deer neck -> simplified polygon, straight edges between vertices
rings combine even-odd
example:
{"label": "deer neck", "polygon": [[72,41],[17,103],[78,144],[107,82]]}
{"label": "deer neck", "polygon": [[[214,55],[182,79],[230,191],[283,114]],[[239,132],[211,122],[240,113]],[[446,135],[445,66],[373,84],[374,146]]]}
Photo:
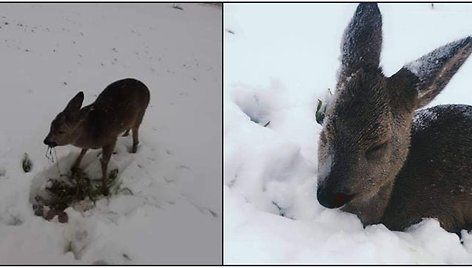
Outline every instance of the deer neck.
{"label": "deer neck", "polygon": [[90,105],[83,107],[80,111],[80,116],[81,118],[78,123],[74,130],[74,137],[76,137],[73,143],[72,144],[78,147],[83,148],[87,147],[89,138],[88,136],[90,133],[86,129],[87,122],[87,118],[91,109]]}

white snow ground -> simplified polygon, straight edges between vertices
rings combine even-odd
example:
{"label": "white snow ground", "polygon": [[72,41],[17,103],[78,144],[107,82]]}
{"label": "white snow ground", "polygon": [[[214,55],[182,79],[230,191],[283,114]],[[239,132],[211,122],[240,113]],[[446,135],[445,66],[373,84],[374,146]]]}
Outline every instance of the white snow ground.
{"label": "white snow ground", "polygon": [[[222,41],[221,8],[202,4],[178,4],[184,10],[173,8],[171,4],[0,4],[0,88],[2,94],[0,100],[0,209],[0,264],[221,264],[221,230],[222,226],[221,187],[221,95]],[[54,117],[80,89],[86,94],[84,104],[91,103],[102,90],[113,81],[127,77],[134,77],[144,82],[151,90],[151,101],[140,130],[140,147],[137,154],[128,154],[132,138],[120,138],[110,164],[111,168],[118,168],[121,187],[131,189],[97,202],[96,207],[83,213],[72,208],[66,209],[70,221],[65,224],[35,216],[29,199],[48,177],[58,172],[56,164],[45,158],[46,147],[42,142]],[[78,148],[67,146],[57,148],[60,172],[66,172],[79,152]],[[90,176],[100,178],[98,150],[89,152],[83,162],[83,167]],[[26,151],[34,162],[32,172],[25,174],[21,167],[21,158]]]}
{"label": "white snow ground", "polygon": [[[353,14],[357,4],[226,4],[225,12],[224,135],[225,140],[224,169],[225,220],[224,247],[225,263],[237,264],[252,263],[291,264],[375,263],[379,264],[424,263],[445,264],[472,263],[472,235],[463,231],[463,245],[457,235],[443,231],[436,220],[427,219],[404,232],[391,232],[382,225],[368,226],[365,230],[355,215],[323,208],[316,200],[317,143],[321,127],[315,121],[316,99],[324,97],[327,88],[334,88],[339,62],[341,36]],[[405,64],[449,42],[472,34],[472,4],[435,4],[433,10],[430,3],[418,4],[380,4],[383,20],[384,39],[381,63],[386,75],[392,75]],[[445,89],[430,106],[445,103],[472,104],[470,77],[472,70],[472,59],[469,59]]]}

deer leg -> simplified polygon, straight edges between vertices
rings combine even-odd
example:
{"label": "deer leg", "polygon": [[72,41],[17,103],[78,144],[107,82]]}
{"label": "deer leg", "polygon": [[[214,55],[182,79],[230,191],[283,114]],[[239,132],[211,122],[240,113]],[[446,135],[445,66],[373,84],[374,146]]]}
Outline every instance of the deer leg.
{"label": "deer leg", "polygon": [[131,153],[136,153],[137,151],[137,147],[139,143],[139,128],[141,123],[143,119],[144,113],[146,111],[141,111],[136,120],[133,127],[132,126],[133,144]]}
{"label": "deer leg", "polygon": [[89,148],[85,148],[83,149],[82,149],[78,157],[75,161],[71,168],[72,174],[75,174],[78,170],[81,162],[88,149]]}
{"label": "deer leg", "polygon": [[109,193],[109,191],[107,183],[108,179],[107,172],[107,168],[109,161],[114,149],[116,143],[115,139],[113,142],[107,145],[102,148],[102,158],[100,159],[101,163],[102,173],[102,190],[104,195],[107,196]]}
{"label": "deer leg", "polygon": [[76,199],[79,199],[80,192],[81,174],[77,174],[78,170],[79,170],[80,164],[82,160],[88,149],[87,148],[83,148],[71,168],[72,175],[72,179],[76,174],[75,178],[76,184],[76,191],[75,195]]}
{"label": "deer leg", "polygon": [[127,129],[123,134],[122,136],[125,137],[129,135],[130,129]]}
{"label": "deer leg", "polygon": [[137,147],[139,143],[138,132],[139,134],[139,126],[135,126],[134,128],[133,126],[132,132],[133,144],[131,152],[134,153],[138,152],[137,151]]}

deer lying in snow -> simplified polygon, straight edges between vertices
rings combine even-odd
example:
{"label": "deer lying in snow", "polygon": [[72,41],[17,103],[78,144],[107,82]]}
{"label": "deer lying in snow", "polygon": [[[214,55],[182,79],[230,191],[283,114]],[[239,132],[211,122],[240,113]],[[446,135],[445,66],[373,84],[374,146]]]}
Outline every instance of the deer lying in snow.
{"label": "deer lying in snow", "polygon": [[138,131],[146,109],[150,100],[150,93],[147,87],[140,81],[133,79],[124,79],[115,82],[106,87],[103,91],[97,98],[95,102],[85,107],[81,108],[84,97],[83,92],[79,92],[75,97],[71,99],[64,110],[58,114],[51,124],[50,131],[43,142],[50,147],[61,146],[71,144],[82,149],[77,159],[71,169],[74,174],[77,171],[81,161],[88,149],[95,149],[102,148],[101,168],[102,170],[102,185],[104,194],[108,195],[107,178],[107,166],[115,146],[118,135],[124,132],[125,136],[132,130],[133,144],[131,152],[135,153],[139,144]]}
{"label": "deer lying in snow", "polygon": [[391,77],[385,77],[379,65],[382,40],[382,24],[380,11],[375,3],[360,3],[345,32],[342,45],[342,59],[335,97],[327,111],[320,137],[317,199],[326,208],[338,208],[357,215],[364,225],[381,223],[392,230],[401,230],[426,218],[436,218],[445,230],[458,233],[462,229],[472,229],[472,105],[442,105],[416,111],[430,102],[447,84],[472,52],[472,37],[467,37],[445,45],[406,65]]}

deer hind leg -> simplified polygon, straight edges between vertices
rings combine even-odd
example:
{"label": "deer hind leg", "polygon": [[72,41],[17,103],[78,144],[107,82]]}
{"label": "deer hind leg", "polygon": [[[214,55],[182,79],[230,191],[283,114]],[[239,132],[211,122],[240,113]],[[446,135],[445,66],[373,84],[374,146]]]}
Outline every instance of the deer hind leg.
{"label": "deer hind leg", "polygon": [[137,151],[137,147],[139,143],[139,137],[138,139],[139,131],[139,126],[134,126],[132,130],[133,142],[131,153],[136,153]]}
{"label": "deer hind leg", "polygon": [[107,145],[102,148],[102,158],[100,159],[102,172],[102,190],[104,195],[107,196],[109,193],[108,184],[107,167],[112,154],[116,143],[115,139],[113,142]]}
{"label": "deer hind leg", "polygon": [[133,144],[132,148],[131,153],[136,153],[139,142],[139,127],[142,121],[144,114],[144,110],[138,117],[133,127],[132,128],[132,132]]}

